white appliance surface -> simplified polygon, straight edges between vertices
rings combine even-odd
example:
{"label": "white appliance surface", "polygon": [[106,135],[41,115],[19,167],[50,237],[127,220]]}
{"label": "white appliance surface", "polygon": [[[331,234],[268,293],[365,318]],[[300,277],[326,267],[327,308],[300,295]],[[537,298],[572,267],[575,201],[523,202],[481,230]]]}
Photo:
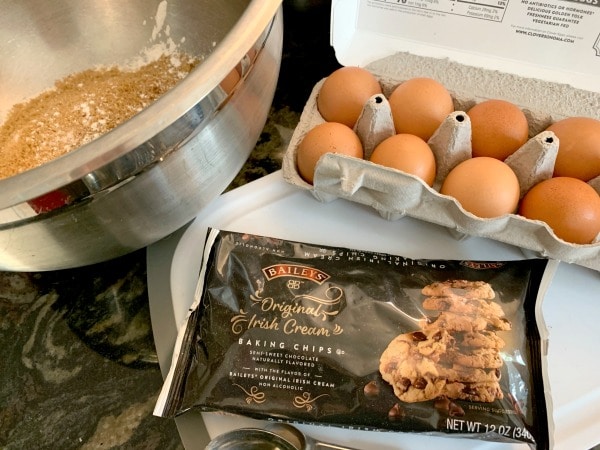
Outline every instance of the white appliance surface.
{"label": "white appliance surface", "polygon": [[[171,359],[177,331],[185,321],[187,311],[193,300],[206,232],[209,227],[252,233],[293,240],[390,253],[413,258],[480,259],[498,260],[524,258],[525,254],[518,248],[491,240],[473,237],[457,240],[446,228],[405,217],[397,221],[387,221],[370,208],[343,200],[321,203],[308,192],[287,184],[278,171],[254,182],[224,194],[208,206],[187,228],[148,248],[148,275],[150,306],[156,346],[163,374],[167,372]],[[543,314],[549,333],[548,369],[552,395],[555,449],[588,449],[600,442],[600,350],[598,346],[600,311],[600,273],[578,266],[560,263],[543,303]],[[527,449],[526,445],[493,443],[477,440],[339,429],[334,427],[299,425],[303,431],[319,439],[360,449],[408,449],[413,450],[434,448],[455,449]],[[203,448],[208,439],[230,429],[259,425],[260,421],[214,413],[191,412],[176,419],[186,449]]]}

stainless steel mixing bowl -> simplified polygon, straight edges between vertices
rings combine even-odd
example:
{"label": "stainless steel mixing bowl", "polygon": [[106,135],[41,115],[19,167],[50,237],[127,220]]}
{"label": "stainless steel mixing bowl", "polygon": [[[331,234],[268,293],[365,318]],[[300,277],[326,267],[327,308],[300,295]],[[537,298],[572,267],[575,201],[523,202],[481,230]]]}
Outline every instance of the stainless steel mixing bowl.
{"label": "stainless steel mixing bowl", "polygon": [[[205,58],[194,71],[160,99],[112,131],[64,156],[33,169],[0,181],[0,270],[37,271],[74,267],[107,260],[146,246],[172,233],[196,216],[204,206],[224,190],[242,166],[256,143],[267,117],[277,82],[281,60],[283,28],[280,0],[65,0],[0,0],[0,122],[12,105],[36,94],[66,75],[98,65],[113,65],[128,60],[162,39],[178,46],[181,50]],[[235,67],[243,76],[231,92],[227,92],[219,85]]]}

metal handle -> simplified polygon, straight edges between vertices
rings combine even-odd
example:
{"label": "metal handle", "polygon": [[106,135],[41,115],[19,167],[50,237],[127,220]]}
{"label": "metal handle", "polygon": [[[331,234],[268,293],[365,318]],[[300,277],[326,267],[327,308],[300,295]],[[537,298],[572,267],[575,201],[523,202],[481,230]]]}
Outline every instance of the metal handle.
{"label": "metal handle", "polygon": [[342,446],[337,445],[332,443],[322,442],[310,437],[305,436],[305,445],[304,450],[357,450],[350,447]]}
{"label": "metal handle", "polygon": [[308,445],[307,443],[306,449],[309,450],[356,450],[349,447],[340,446],[332,444],[321,442],[316,442],[312,445]]}

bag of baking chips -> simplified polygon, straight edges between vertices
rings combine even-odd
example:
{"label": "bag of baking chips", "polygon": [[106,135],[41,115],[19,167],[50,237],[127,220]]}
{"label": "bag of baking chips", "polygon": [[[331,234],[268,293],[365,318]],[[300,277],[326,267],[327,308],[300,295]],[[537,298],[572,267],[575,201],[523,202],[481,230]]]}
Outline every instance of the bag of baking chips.
{"label": "bag of baking chips", "polygon": [[542,259],[507,261],[421,260],[394,255],[290,241],[213,229],[208,232],[195,300],[177,340],[174,360],[155,409],[155,415],[170,417],[195,407],[205,411],[224,411],[259,419],[273,419],[356,428],[475,438],[499,442],[523,442],[536,449],[551,448],[551,415],[545,366],[545,331],[541,317],[541,300],[556,263]]}

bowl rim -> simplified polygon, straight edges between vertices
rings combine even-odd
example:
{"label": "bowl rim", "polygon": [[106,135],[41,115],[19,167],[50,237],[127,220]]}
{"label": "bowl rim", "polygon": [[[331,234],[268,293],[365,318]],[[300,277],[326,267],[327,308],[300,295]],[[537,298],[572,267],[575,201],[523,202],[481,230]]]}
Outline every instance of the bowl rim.
{"label": "bowl rim", "polygon": [[[282,0],[252,0],[230,31],[198,67],[178,83],[175,88],[166,93],[146,108],[118,126],[96,139],[64,155],[39,166],[0,180],[0,211],[30,200],[67,185],[116,160],[155,136],[181,117],[215,89],[233,67],[237,65],[247,52],[259,39],[276,15],[277,11],[281,6]],[[161,119],[158,123],[155,119],[159,110]]]}

